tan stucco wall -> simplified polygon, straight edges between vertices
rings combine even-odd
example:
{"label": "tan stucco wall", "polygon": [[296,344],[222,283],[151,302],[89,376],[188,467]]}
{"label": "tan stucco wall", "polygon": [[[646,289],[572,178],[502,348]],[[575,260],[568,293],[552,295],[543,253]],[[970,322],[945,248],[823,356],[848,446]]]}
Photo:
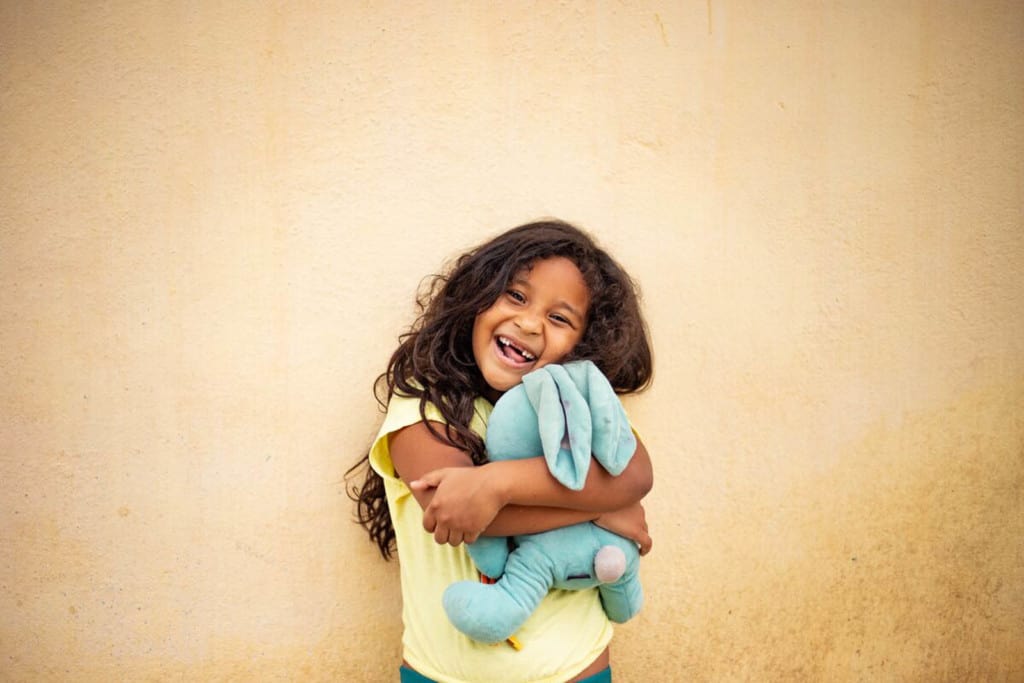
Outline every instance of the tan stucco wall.
{"label": "tan stucco wall", "polygon": [[657,484],[647,507],[657,546],[642,568],[650,603],[615,639],[617,681],[1024,679],[1024,76],[1024,4],[1017,2],[708,2],[379,3],[1,3],[0,8],[0,549],[0,677],[4,680],[391,680],[399,650],[397,576],[352,525],[341,474],[369,441],[379,418],[369,390],[411,312],[419,279],[471,243],[524,220],[553,214],[589,227],[640,280],[657,352],[656,385],[628,406],[656,461]]}

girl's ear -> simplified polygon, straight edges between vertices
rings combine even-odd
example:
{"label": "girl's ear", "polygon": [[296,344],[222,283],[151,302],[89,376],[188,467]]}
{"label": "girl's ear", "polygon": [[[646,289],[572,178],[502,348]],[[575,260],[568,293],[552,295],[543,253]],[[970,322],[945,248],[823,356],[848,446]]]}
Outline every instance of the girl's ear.
{"label": "girl's ear", "polygon": [[548,365],[523,377],[524,387],[537,416],[543,452],[550,472],[561,483],[569,489],[578,491],[583,488],[590,465],[592,423],[586,399],[561,365]]}

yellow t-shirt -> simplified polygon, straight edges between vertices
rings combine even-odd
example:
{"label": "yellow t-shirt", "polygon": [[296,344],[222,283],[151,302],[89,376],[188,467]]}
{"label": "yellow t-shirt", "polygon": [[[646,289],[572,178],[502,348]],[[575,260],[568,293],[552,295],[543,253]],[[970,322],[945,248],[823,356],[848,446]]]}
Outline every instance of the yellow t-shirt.
{"label": "yellow t-shirt", "polygon": [[[490,645],[475,642],[452,627],[442,606],[442,593],[449,584],[462,580],[478,580],[478,575],[464,546],[439,545],[422,527],[422,510],[402,479],[397,478],[389,453],[390,435],[421,420],[418,399],[392,395],[384,422],[370,451],[370,465],[383,477],[398,549],[403,600],[403,657],[415,670],[441,683],[559,683],[579,673],[605,650],[614,632],[601,606],[597,590],[574,591],[552,590],[516,635],[523,647],[519,652],[507,644]],[[471,430],[483,436],[492,407],[484,398],[477,398]],[[427,418],[432,421],[445,422],[434,405],[427,405]]]}

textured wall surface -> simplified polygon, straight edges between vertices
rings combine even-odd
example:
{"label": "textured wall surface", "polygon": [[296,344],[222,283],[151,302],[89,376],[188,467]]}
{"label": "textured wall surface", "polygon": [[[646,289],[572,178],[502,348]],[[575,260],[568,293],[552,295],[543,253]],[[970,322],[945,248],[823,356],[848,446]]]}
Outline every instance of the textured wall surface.
{"label": "textured wall surface", "polygon": [[1018,2],[708,2],[370,3],[0,3],[0,677],[4,680],[392,680],[399,652],[398,577],[352,524],[341,475],[366,446],[380,419],[369,390],[410,316],[419,279],[485,236],[537,216],[557,215],[589,228],[641,282],[657,354],[656,384],[628,404],[655,460],[657,482],[647,507],[657,546],[642,566],[649,606],[616,636],[616,680],[1024,680],[1024,120],[1024,5]]}

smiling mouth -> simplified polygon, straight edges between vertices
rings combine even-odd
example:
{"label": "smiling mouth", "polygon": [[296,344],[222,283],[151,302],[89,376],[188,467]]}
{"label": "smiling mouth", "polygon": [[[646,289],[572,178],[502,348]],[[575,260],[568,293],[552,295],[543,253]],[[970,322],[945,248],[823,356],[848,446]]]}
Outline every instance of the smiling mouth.
{"label": "smiling mouth", "polygon": [[497,343],[498,349],[502,356],[518,364],[523,363],[529,363],[536,360],[536,356],[530,351],[519,346],[514,342],[508,338],[503,336],[497,336]]}

